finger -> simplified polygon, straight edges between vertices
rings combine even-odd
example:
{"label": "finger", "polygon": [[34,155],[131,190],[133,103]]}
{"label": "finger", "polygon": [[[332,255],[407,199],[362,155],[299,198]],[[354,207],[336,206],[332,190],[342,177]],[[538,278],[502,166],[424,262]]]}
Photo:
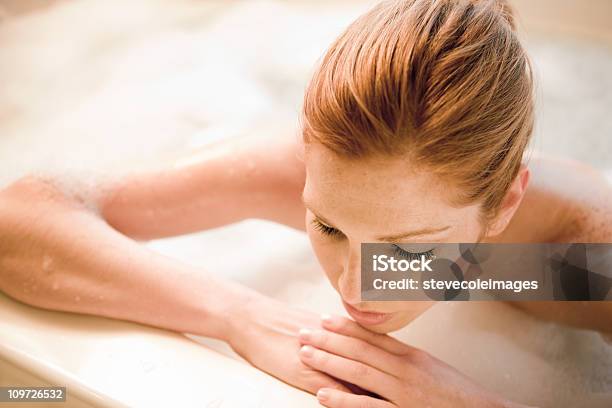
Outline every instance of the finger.
{"label": "finger", "polygon": [[407,354],[416,349],[396,339],[386,334],[375,333],[368,330],[359,325],[354,321],[344,317],[338,316],[322,315],[322,326],[326,329],[342,335],[358,338],[366,342],[379,347],[391,353],[400,355]]}
{"label": "finger", "polygon": [[299,339],[302,344],[308,344],[331,353],[356,361],[361,362],[394,376],[400,373],[404,362],[398,356],[358,338],[342,335],[324,330],[310,329],[301,329],[299,333]]}
{"label": "finger", "polygon": [[305,375],[306,380],[304,381],[305,387],[299,387],[310,393],[316,394],[318,390],[322,388],[333,389],[338,391],[351,393],[351,391],[348,387],[342,384],[337,380],[326,374],[322,372],[312,370],[309,366],[308,371]]}
{"label": "finger", "polygon": [[333,408],[397,408],[394,404],[384,400],[361,395],[357,395],[332,389],[324,389],[319,390],[317,394],[317,398],[320,404],[326,407]]}
{"label": "finger", "polygon": [[309,345],[305,345],[300,349],[299,356],[303,363],[316,370],[321,371],[331,376],[357,385],[362,388],[376,393],[383,396],[388,395],[401,386],[398,380],[394,377],[366,364],[345,358],[314,347]]}

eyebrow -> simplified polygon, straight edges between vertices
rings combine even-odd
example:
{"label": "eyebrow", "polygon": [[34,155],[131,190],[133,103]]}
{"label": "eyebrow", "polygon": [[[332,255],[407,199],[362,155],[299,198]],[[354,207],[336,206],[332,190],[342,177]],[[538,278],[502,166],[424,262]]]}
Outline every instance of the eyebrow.
{"label": "eyebrow", "polygon": [[[451,226],[443,226],[445,227],[431,228],[424,228],[419,230],[409,231],[401,233],[385,236],[378,237],[377,240],[385,242],[396,242],[402,239],[404,239],[417,236],[428,235],[441,232],[448,230]],[[320,220],[330,227],[335,228],[332,223],[327,220],[316,212],[306,201],[302,195],[301,199],[306,208],[307,208]]]}
{"label": "eyebrow", "polygon": [[438,228],[426,228],[418,230],[410,231],[402,233],[386,236],[378,237],[377,240],[387,242],[396,242],[402,239],[418,236],[426,235],[430,235],[448,230],[451,226],[446,226]]}
{"label": "eyebrow", "polygon": [[322,221],[327,225],[331,227],[333,227],[333,223],[332,223],[327,220],[322,216],[315,210],[313,209],[305,199],[304,195],[302,193],[301,200],[305,207],[311,211],[318,219]]}

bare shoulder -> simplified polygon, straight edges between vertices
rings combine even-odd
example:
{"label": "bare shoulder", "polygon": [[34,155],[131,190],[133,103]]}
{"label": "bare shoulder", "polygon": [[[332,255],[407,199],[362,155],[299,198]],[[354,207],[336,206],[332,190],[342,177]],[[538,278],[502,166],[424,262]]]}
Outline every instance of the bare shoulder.
{"label": "bare shoulder", "polygon": [[[590,242],[597,243],[612,242],[612,184],[599,172],[586,164],[574,161],[548,159],[548,166],[554,167],[563,178],[559,178],[558,193],[567,203],[567,212],[561,233],[557,239],[562,242]],[[545,159],[543,166],[547,165]]]}
{"label": "bare shoulder", "polygon": [[530,241],[535,242],[612,242],[612,187],[602,174],[586,164],[573,160],[533,155],[528,163],[531,174],[530,183],[521,206],[507,230],[502,235],[507,239],[518,242]]}

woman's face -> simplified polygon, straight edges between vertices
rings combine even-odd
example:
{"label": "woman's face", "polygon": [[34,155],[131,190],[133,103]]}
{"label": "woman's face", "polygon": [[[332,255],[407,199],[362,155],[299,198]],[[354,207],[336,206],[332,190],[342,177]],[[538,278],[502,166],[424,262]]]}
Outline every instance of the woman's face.
{"label": "woman's face", "polygon": [[399,159],[379,158],[352,160],[340,158],[318,143],[309,143],[305,148],[304,157],[307,175],[303,196],[307,209],[306,228],[315,253],[330,282],[339,294],[347,311],[357,322],[371,330],[382,333],[396,330],[406,325],[430,306],[434,302],[362,302],[360,291],[360,244],[379,242],[408,243],[451,242],[477,242],[482,232],[482,226],[479,220],[479,205],[456,208],[449,204],[454,192],[452,188],[427,172],[419,172],[417,168]]}

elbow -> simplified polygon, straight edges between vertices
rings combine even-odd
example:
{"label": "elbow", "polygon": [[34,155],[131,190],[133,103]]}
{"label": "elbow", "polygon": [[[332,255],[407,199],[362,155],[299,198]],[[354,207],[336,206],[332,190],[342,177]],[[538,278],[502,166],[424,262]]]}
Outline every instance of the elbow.
{"label": "elbow", "polygon": [[17,301],[32,306],[52,310],[67,310],[71,296],[74,297],[75,288],[74,279],[62,271],[53,269],[52,262],[49,257],[32,254],[29,258],[19,254],[14,256],[3,253],[0,256],[0,292]]}
{"label": "elbow", "polygon": [[21,267],[7,268],[4,262],[0,261],[0,292],[17,301],[28,305],[40,308],[54,310],[60,310],[65,309],[64,305],[67,292],[61,288],[67,287],[63,277],[59,276],[47,276],[37,270]]}
{"label": "elbow", "polygon": [[53,279],[61,279],[61,276],[51,273],[52,261],[47,257],[47,253],[52,253],[59,245],[54,237],[53,228],[58,208],[57,204],[65,201],[65,196],[48,181],[29,174],[0,190],[0,291],[12,298],[21,302],[40,307],[49,307],[53,302]]}

